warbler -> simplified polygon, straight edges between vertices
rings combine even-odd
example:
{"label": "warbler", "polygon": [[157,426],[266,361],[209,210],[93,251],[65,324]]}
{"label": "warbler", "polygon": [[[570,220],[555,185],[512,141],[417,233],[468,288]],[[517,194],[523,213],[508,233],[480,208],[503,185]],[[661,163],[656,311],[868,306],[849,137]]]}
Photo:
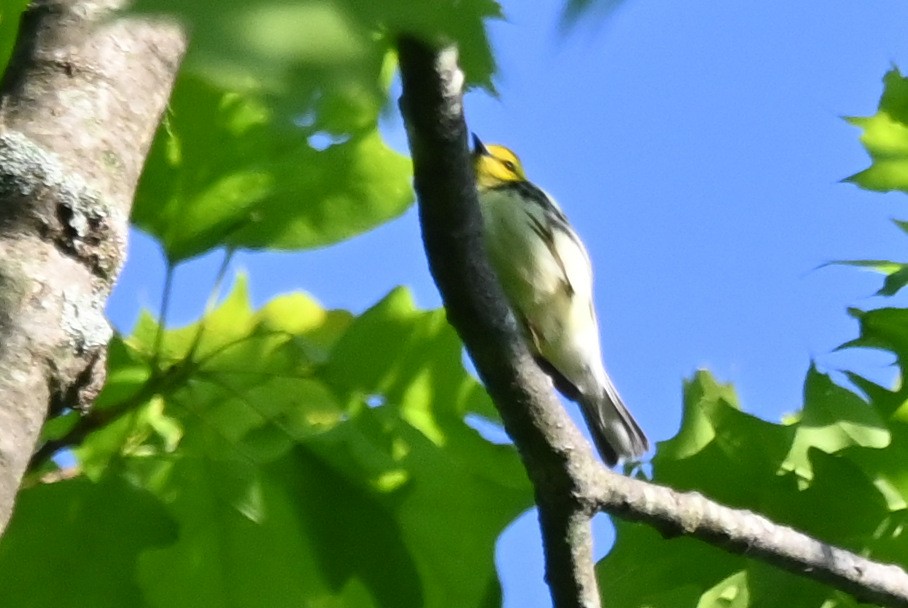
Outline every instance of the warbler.
{"label": "warbler", "polygon": [[591,262],[585,247],[554,199],[527,179],[519,158],[508,148],[497,145],[485,145],[474,133],[472,157],[484,226],[484,242],[493,268],[528,343],[541,367],[550,375],[559,391],[579,404],[601,458],[611,467],[620,461],[637,459],[650,448],[648,440],[620,397],[602,362],[597,318],[593,305],[593,283]]}

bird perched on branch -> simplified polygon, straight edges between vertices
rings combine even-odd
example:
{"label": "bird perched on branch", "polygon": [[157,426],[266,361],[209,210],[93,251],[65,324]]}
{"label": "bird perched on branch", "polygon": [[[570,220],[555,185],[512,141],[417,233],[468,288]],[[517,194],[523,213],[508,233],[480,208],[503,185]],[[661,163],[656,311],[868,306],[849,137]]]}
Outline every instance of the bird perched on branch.
{"label": "bird perched on branch", "polygon": [[624,404],[602,363],[598,326],[592,298],[592,266],[585,247],[554,199],[527,179],[519,159],[511,150],[502,146],[485,144],[474,134],[472,155],[484,225],[484,239],[490,260],[509,303],[540,366],[551,376],[556,387],[568,398],[578,402],[601,458],[611,467],[619,461],[637,459],[650,448],[648,440]]}

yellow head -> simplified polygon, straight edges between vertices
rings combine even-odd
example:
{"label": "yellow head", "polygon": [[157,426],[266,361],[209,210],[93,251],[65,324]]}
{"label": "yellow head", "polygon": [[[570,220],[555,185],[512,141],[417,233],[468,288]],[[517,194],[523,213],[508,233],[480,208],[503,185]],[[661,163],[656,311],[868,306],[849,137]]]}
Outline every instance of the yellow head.
{"label": "yellow head", "polygon": [[484,145],[474,133],[473,138],[473,160],[478,189],[483,190],[511,183],[526,181],[526,177],[519,158],[508,148],[498,145]]}

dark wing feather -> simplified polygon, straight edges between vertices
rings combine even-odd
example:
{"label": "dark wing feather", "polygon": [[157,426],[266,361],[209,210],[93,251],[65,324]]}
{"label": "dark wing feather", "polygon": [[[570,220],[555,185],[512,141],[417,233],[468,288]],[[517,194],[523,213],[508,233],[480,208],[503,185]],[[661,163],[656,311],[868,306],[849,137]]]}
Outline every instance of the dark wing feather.
{"label": "dark wing feather", "polygon": [[534,205],[542,212],[543,220],[533,213],[528,212],[527,217],[531,229],[536,233],[546,246],[560,268],[566,291],[572,296],[575,292],[575,288],[572,284],[565,264],[556,247],[555,234],[560,233],[573,240],[580,250],[585,252],[585,248],[570,225],[566,216],[541,189],[528,182],[512,182],[499,188],[516,191],[522,200]]}

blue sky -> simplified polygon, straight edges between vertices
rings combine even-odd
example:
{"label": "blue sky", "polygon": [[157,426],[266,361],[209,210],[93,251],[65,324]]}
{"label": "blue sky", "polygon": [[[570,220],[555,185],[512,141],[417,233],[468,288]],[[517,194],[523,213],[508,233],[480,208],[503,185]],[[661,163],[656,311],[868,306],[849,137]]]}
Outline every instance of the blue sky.
{"label": "blue sky", "polygon": [[[880,354],[832,351],[857,333],[856,323],[846,314],[845,307],[875,308],[879,276],[851,268],[816,268],[831,259],[902,258],[906,240],[888,218],[908,218],[903,194],[871,194],[839,180],[866,167],[869,161],[858,141],[859,132],[840,117],[874,114],[884,72],[894,64],[908,70],[908,2],[885,1],[729,2],[629,0],[607,19],[587,19],[565,37],[559,34],[560,1],[503,2],[507,20],[490,25],[500,69],[498,99],[479,91],[468,94],[465,107],[471,128],[488,143],[505,143],[520,154],[530,178],[555,195],[588,245],[596,272],[596,294],[607,367],[632,411],[655,442],[674,435],[680,420],[682,379],[701,367],[736,385],[745,410],[772,421],[800,407],[803,377],[812,359],[826,373],[849,368],[886,383],[894,377],[890,359]],[[254,300],[259,304],[280,293],[303,288],[328,306],[363,311],[396,285],[409,285],[424,308],[440,305],[422,253],[415,209],[399,220],[338,246],[301,254],[240,254],[233,267],[249,271]],[[542,576],[542,556],[533,514],[521,518],[502,538],[498,555],[508,608],[550,606]],[[128,332],[140,307],[157,310],[163,278],[161,257],[152,241],[135,234],[129,261],[108,310],[116,325]],[[171,323],[190,322],[201,313],[219,260],[212,256],[191,263],[177,273]],[[389,142],[403,150],[407,144],[398,117],[392,110],[385,126]],[[606,518],[596,520],[598,556],[607,551],[611,530]]]}

